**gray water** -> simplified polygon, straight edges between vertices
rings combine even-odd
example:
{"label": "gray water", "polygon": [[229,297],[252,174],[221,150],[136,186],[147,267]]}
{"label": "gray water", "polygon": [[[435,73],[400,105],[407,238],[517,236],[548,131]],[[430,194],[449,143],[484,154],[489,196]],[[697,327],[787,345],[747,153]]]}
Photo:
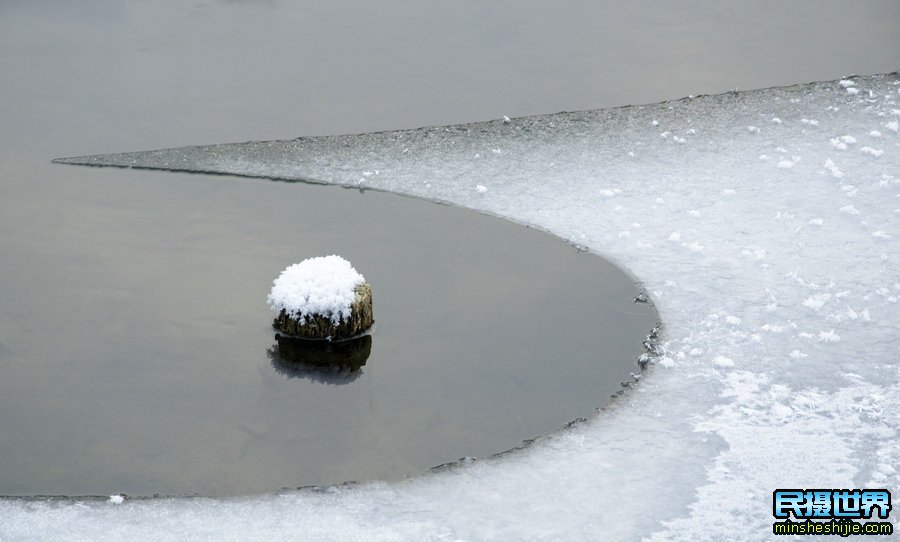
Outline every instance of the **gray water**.
{"label": "gray water", "polygon": [[[894,70],[900,65],[900,5],[895,2],[695,2],[663,5],[634,2],[558,3],[459,3],[438,7],[411,2],[312,5],[274,2],[2,2],[0,10],[0,312],[0,494],[169,493],[245,493],[306,484],[406,476],[443,461],[500,451],[593,410],[627,377],[654,315],[648,307],[630,304],[632,280],[593,255],[582,254],[546,235],[480,215],[381,194],[203,176],[76,168],[47,164],[54,157],[215,142],[368,131],[656,101],[679,96]],[[348,257],[374,286],[377,321],[371,356],[359,377],[338,386],[280,371],[269,356],[274,340],[264,299],[269,283],[286,264],[331,251]]]}
{"label": "gray water", "polygon": [[[26,231],[0,241],[5,263],[0,274],[3,304],[0,314],[0,413],[0,494],[195,494],[255,493],[290,486],[405,477],[463,456],[484,456],[505,450],[590,413],[630,378],[643,338],[658,318],[650,307],[632,304],[634,280],[604,261],[540,232],[475,213],[406,198],[327,187],[237,181],[215,177],[86,168],[41,167],[46,174],[35,181],[66,183],[80,194],[74,203],[59,202],[56,213],[21,219]],[[265,295],[281,269],[302,258],[335,252],[348,258],[374,287],[376,320],[369,359],[355,378],[333,380],[289,371],[270,356],[275,342]]]}

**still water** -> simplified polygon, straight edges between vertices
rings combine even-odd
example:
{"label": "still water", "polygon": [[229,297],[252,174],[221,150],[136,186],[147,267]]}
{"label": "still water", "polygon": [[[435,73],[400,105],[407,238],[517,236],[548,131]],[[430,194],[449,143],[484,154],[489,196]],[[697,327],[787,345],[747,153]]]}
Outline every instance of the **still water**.
{"label": "still water", "polygon": [[[38,229],[4,238],[2,283],[0,373],[0,494],[72,494],[124,492],[132,495],[249,493],[294,486],[404,477],[464,456],[487,456],[553,430],[575,417],[589,415],[629,379],[643,340],[658,318],[650,306],[631,303],[637,292],[633,279],[595,255],[583,253],[546,234],[469,211],[380,193],[360,193],[339,188],[241,181],[218,177],[54,166],[46,174],[64,178],[91,202],[65,205],[49,216],[22,217],[23,227]],[[365,364],[357,373],[332,375],[303,370],[277,356],[272,317],[264,298],[281,269],[302,258],[335,252],[348,258],[374,287],[376,325]]]}
{"label": "still water", "polygon": [[[594,255],[583,254],[544,234],[481,215],[388,195],[220,177],[66,167],[47,163],[54,157],[231,141],[370,131],[656,101],[673,97],[893,70],[900,66],[900,3],[888,1],[708,2],[458,2],[441,6],[395,0],[386,3],[242,1],[148,2],[35,2],[8,0],[0,4],[0,487],[2,495],[55,494],[247,493],[314,483],[407,476],[441,462],[500,451],[592,411],[629,376],[642,339],[657,318],[650,307],[630,304],[634,280]],[[264,299],[270,282],[283,267],[305,257],[334,252],[349,258],[374,286],[377,327],[367,363],[355,377],[339,383],[288,370],[271,356],[274,340]]]}

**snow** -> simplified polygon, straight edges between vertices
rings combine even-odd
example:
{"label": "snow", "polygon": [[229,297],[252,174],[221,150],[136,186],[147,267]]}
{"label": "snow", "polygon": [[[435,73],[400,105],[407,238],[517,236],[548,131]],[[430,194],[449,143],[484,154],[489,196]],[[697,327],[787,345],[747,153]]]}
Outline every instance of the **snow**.
{"label": "snow", "polygon": [[718,367],[725,368],[734,367],[735,363],[732,359],[724,356],[716,356],[712,361],[714,365]]}
{"label": "snow", "polygon": [[846,150],[848,147],[847,143],[842,141],[838,138],[831,138],[830,141],[833,147],[837,148],[839,150]]}
{"label": "snow", "polygon": [[864,146],[859,151],[863,153],[871,156],[877,158],[881,157],[884,153],[884,151],[880,149],[875,149],[868,146]]}
{"label": "snow", "polygon": [[778,162],[777,167],[780,169],[788,169],[792,168],[796,165],[794,161],[790,160],[782,160]]}
{"label": "snow", "polygon": [[[638,383],[600,414],[502,457],[468,459],[453,467],[395,484],[374,483],[249,497],[131,500],[115,507],[104,500],[0,500],[0,539],[137,540],[266,540],[302,537],[325,540],[757,540],[771,538],[771,492],[777,488],[900,487],[900,364],[898,358],[900,223],[900,141],[895,120],[877,141],[881,157],[834,149],[831,137],[881,130],[900,97],[897,75],[854,78],[855,96],[835,81],[682,100],[655,105],[582,112],[398,132],[187,148],[79,159],[83,162],[183,168],[186,162],[198,170],[355,185],[359,171],[381,171],[367,180],[372,188],[449,202],[544,229],[623,264],[640,279],[665,321],[658,357]],[[682,145],[660,137],[658,125],[673,133],[697,132]],[[844,174],[838,179],[822,166],[828,160]],[[484,194],[471,189],[479,183],[492,188]],[[764,136],[745,129],[762,125]]]}
{"label": "snow", "polygon": [[277,315],[283,310],[293,317],[302,321],[318,315],[329,319],[336,324],[342,320],[348,320],[351,315],[351,306],[356,296],[354,289],[365,281],[364,277],[356,271],[348,261],[337,255],[309,258],[288,267],[275,279],[267,301]]}

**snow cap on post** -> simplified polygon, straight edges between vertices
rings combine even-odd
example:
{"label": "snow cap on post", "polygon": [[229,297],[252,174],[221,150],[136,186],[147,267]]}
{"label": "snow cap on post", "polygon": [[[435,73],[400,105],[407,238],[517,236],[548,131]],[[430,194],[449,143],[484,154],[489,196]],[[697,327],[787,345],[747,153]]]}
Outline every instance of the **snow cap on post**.
{"label": "snow cap on post", "polygon": [[273,326],[286,334],[311,339],[347,339],[365,331],[373,324],[372,297],[371,287],[346,259],[336,255],[310,258],[286,268],[275,281],[266,300],[276,314]]}

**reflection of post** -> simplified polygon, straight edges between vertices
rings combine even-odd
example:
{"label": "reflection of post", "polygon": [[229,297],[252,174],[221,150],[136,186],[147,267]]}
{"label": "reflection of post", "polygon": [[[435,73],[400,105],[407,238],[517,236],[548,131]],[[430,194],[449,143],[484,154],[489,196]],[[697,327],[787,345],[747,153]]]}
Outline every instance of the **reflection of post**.
{"label": "reflection of post", "polygon": [[343,369],[338,366],[324,367],[309,365],[296,361],[290,361],[281,357],[278,344],[275,344],[266,351],[267,356],[276,373],[290,379],[297,379],[308,380],[325,384],[339,386],[349,384],[355,381],[363,374],[363,370],[355,370]]}
{"label": "reflection of post", "polygon": [[312,340],[276,334],[275,337],[278,344],[278,353],[280,358],[285,361],[311,367],[341,371],[358,371],[366,362],[371,352],[372,338],[370,334],[344,341],[334,341]]}

